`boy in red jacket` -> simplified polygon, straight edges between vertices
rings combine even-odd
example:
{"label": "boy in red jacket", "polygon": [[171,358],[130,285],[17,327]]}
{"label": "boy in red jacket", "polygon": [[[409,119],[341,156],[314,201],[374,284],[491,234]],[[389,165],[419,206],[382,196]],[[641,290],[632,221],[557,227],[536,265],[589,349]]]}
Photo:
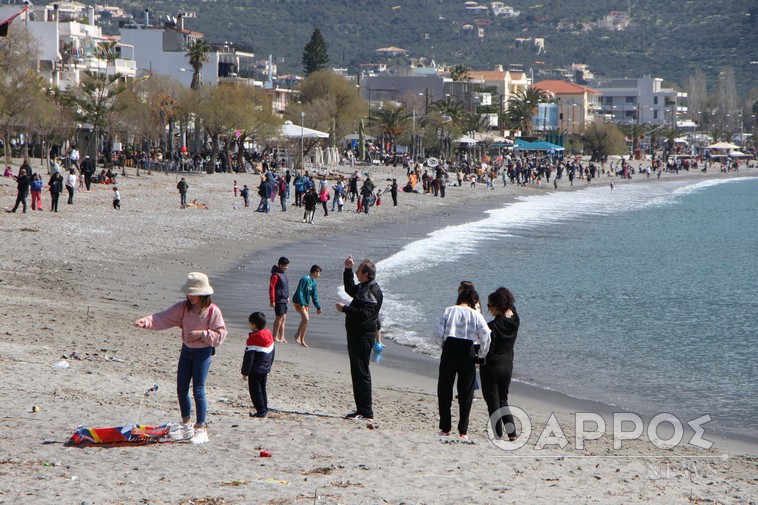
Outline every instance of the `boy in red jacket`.
{"label": "boy in red jacket", "polygon": [[262,418],[268,415],[266,384],[268,374],[271,370],[275,354],[274,338],[270,330],[266,329],[266,316],[261,312],[255,312],[249,315],[250,332],[246,343],[246,347],[241,370],[243,380],[247,380],[251,399],[256,410],[254,415],[251,411],[250,416]]}

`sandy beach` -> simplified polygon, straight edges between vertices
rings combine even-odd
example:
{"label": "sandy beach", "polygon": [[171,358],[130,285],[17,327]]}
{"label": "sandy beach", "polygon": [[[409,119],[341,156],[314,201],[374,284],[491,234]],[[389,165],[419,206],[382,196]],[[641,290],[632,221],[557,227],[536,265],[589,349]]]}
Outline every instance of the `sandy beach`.
{"label": "sandy beach", "polygon": [[[345,334],[330,296],[338,281],[345,252],[365,255],[358,238],[413,220],[415,234],[456,223],[516,197],[553,191],[553,187],[449,187],[445,199],[419,194],[400,194],[397,209],[388,197],[368,215],[357,215],[349,201],[344,212],[323,217],[319,207],[313,225],[303,223],[300,207],[281,212],[277,199],[268,215],[254,212],[258,197],[245,209],[232,193],[233,180],[256,189],[260,177],[250,174],[184,174],[189,185],[188,198],[208,207],[180,209],[176,175],[128,171],[119,182],[123,209],[112,209],[112,186],[94,185],[91,192],[77,191],[73,206],[61,199],[58,214],[49,212],[49,194],[43,190],[44,211],[0,215],[0,284],[3,295],[0,395],[3,410],[0,425],[0,503],[69,504],[414,503],[758,503],[758,456],[753,448],[722,440],[710,450],[684,445],[663,452],[644,439],[624,443],[622,450],[614,450],[612,436],[586,441],[583,449],[574,449],[574,413],[586,407],[579,402],[562,402],[535,389],[517,389],[510,400],[527,410],[533,422],[531,439],[519,450],[503,450],[486,437],[486,404],[474,402],[470,444],[438,438],[436,383],[433,377],[387,361],[372,366],[375,423],[342,420],[354,405],[346,349],[319,345],[318,334]],[[190,271],[206,272],[219,295],[213,297],[224,313],[230,335],[215,355],[208,380],[210,443],[199,445],[176,443],[110,447],[69,447],[64,444],[79,426],[104,427],[136,422],[153,425],[180,421],[175,391],[176,362],[181,344],[178,331],[151,332],[134,328],[133,321],[182,300],[179,288]],[[235,315],[262,309],[274,320],[264,295],[270,267],[280,255],[304,258],[290,276],[291,285],[315,262],[326,269],[320,284],[325,317],[312,319],[308,350],[292,343],[298,319],[293,310],[287,326],[288,344],[277,345],[276,361],[269,377],[269,404],[275,411],[266,419],[250,418],[252,404],[239,372],[247,332],[245,319]],[[569,440],[566,447],[534,448],[552,412]],[[756,175],[754,166],[736,174],[706,173],[663,174],[662,178],[704,179]],[[390,177],[406,180],[402,167],[371,167],[378,188]],[[0,182],[0,203],[9,209],[15,201],[15,182],[5,177]],[[655,184],[655,178],[638,175],[631,181],[614,180],[615,192],[627,184]],[[222,287],[244,283],[251,294],[233,299]],[[339,248],[314,246],[325,240],[342,243]],[[351,167],[335,167],[332,173],[352,174]],[[160,388],[146,397],[144,392],[156,383]],[[591,183],[608,185],[610,178],[602,177]],[[575,190],[587,185],[585,181],[575,181]],[[558,191],[570,190],[565,179]],[[54,367],[64,359],[69,368]]]}

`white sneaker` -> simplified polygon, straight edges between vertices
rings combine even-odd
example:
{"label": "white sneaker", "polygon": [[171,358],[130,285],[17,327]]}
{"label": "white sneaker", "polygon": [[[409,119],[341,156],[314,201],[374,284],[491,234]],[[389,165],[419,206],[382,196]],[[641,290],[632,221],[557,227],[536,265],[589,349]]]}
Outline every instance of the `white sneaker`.
{"label": "white sneaker", "polygon": [[198,428],[194,430],[194,435],[190,438],[190,442],[194,444],[201,444],[205,443],[209,441],[207,430],[204,428]]}

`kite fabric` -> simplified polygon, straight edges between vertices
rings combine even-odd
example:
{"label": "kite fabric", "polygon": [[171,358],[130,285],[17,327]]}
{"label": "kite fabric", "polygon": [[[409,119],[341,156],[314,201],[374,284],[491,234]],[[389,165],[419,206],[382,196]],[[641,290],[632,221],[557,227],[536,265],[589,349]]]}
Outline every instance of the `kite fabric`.
{"label": "kite fabric", "polygon": [[174,442],[181,439],[181,426],[170,423],[157,426],[150,426],[135,424],[130,424],[118,427],[92,428],[79,427],[69,440],[68,445],[126,444],[140,444]]}
{"label": "kite fabric", "polygon": [[29,6],[27,6],[19,12],[13,15],[0,23],[0,38],[4,38],[8,36],[10,25],[14,19],[29,9]]}

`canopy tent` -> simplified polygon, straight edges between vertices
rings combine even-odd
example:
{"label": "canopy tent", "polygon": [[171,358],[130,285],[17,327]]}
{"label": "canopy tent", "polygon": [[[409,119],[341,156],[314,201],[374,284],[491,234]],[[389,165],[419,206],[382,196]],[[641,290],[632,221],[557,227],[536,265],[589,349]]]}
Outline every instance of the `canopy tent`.
{"label": "canopy tent", "polygon": [[305,127],[295,125],[290,121],[286,121],[282,126],[280,132],[281,136],[289,138],[329,138],[329,134],[327,133]]}
{"label": "canopy tent", "polygon": [[729,153],[729,156],[734,157],[747,157],[751,155],[749,155],[740,151],[738,151],[736,150]]}
{"label": "canopy tent", "polygon": [[473,145],[477,144],[478,141],[475,139],[465,135],[464,135],[459,138],[453,141],[456,143],[468,145]]}
{"label": "canopy tent", "polygon": [[530,142],[520,139],[516,139],[515,144],[515,148],[520,150],[529,151],[547,151],[562,152],[565,150],[564,147],[545,141],[540,141]]}
{"label": "canopy tent", "polygon": [[706,146],[707,149],[713,149],[726,150],[737,149],[740,147],[735,144],[721,141],[710,145]]}

